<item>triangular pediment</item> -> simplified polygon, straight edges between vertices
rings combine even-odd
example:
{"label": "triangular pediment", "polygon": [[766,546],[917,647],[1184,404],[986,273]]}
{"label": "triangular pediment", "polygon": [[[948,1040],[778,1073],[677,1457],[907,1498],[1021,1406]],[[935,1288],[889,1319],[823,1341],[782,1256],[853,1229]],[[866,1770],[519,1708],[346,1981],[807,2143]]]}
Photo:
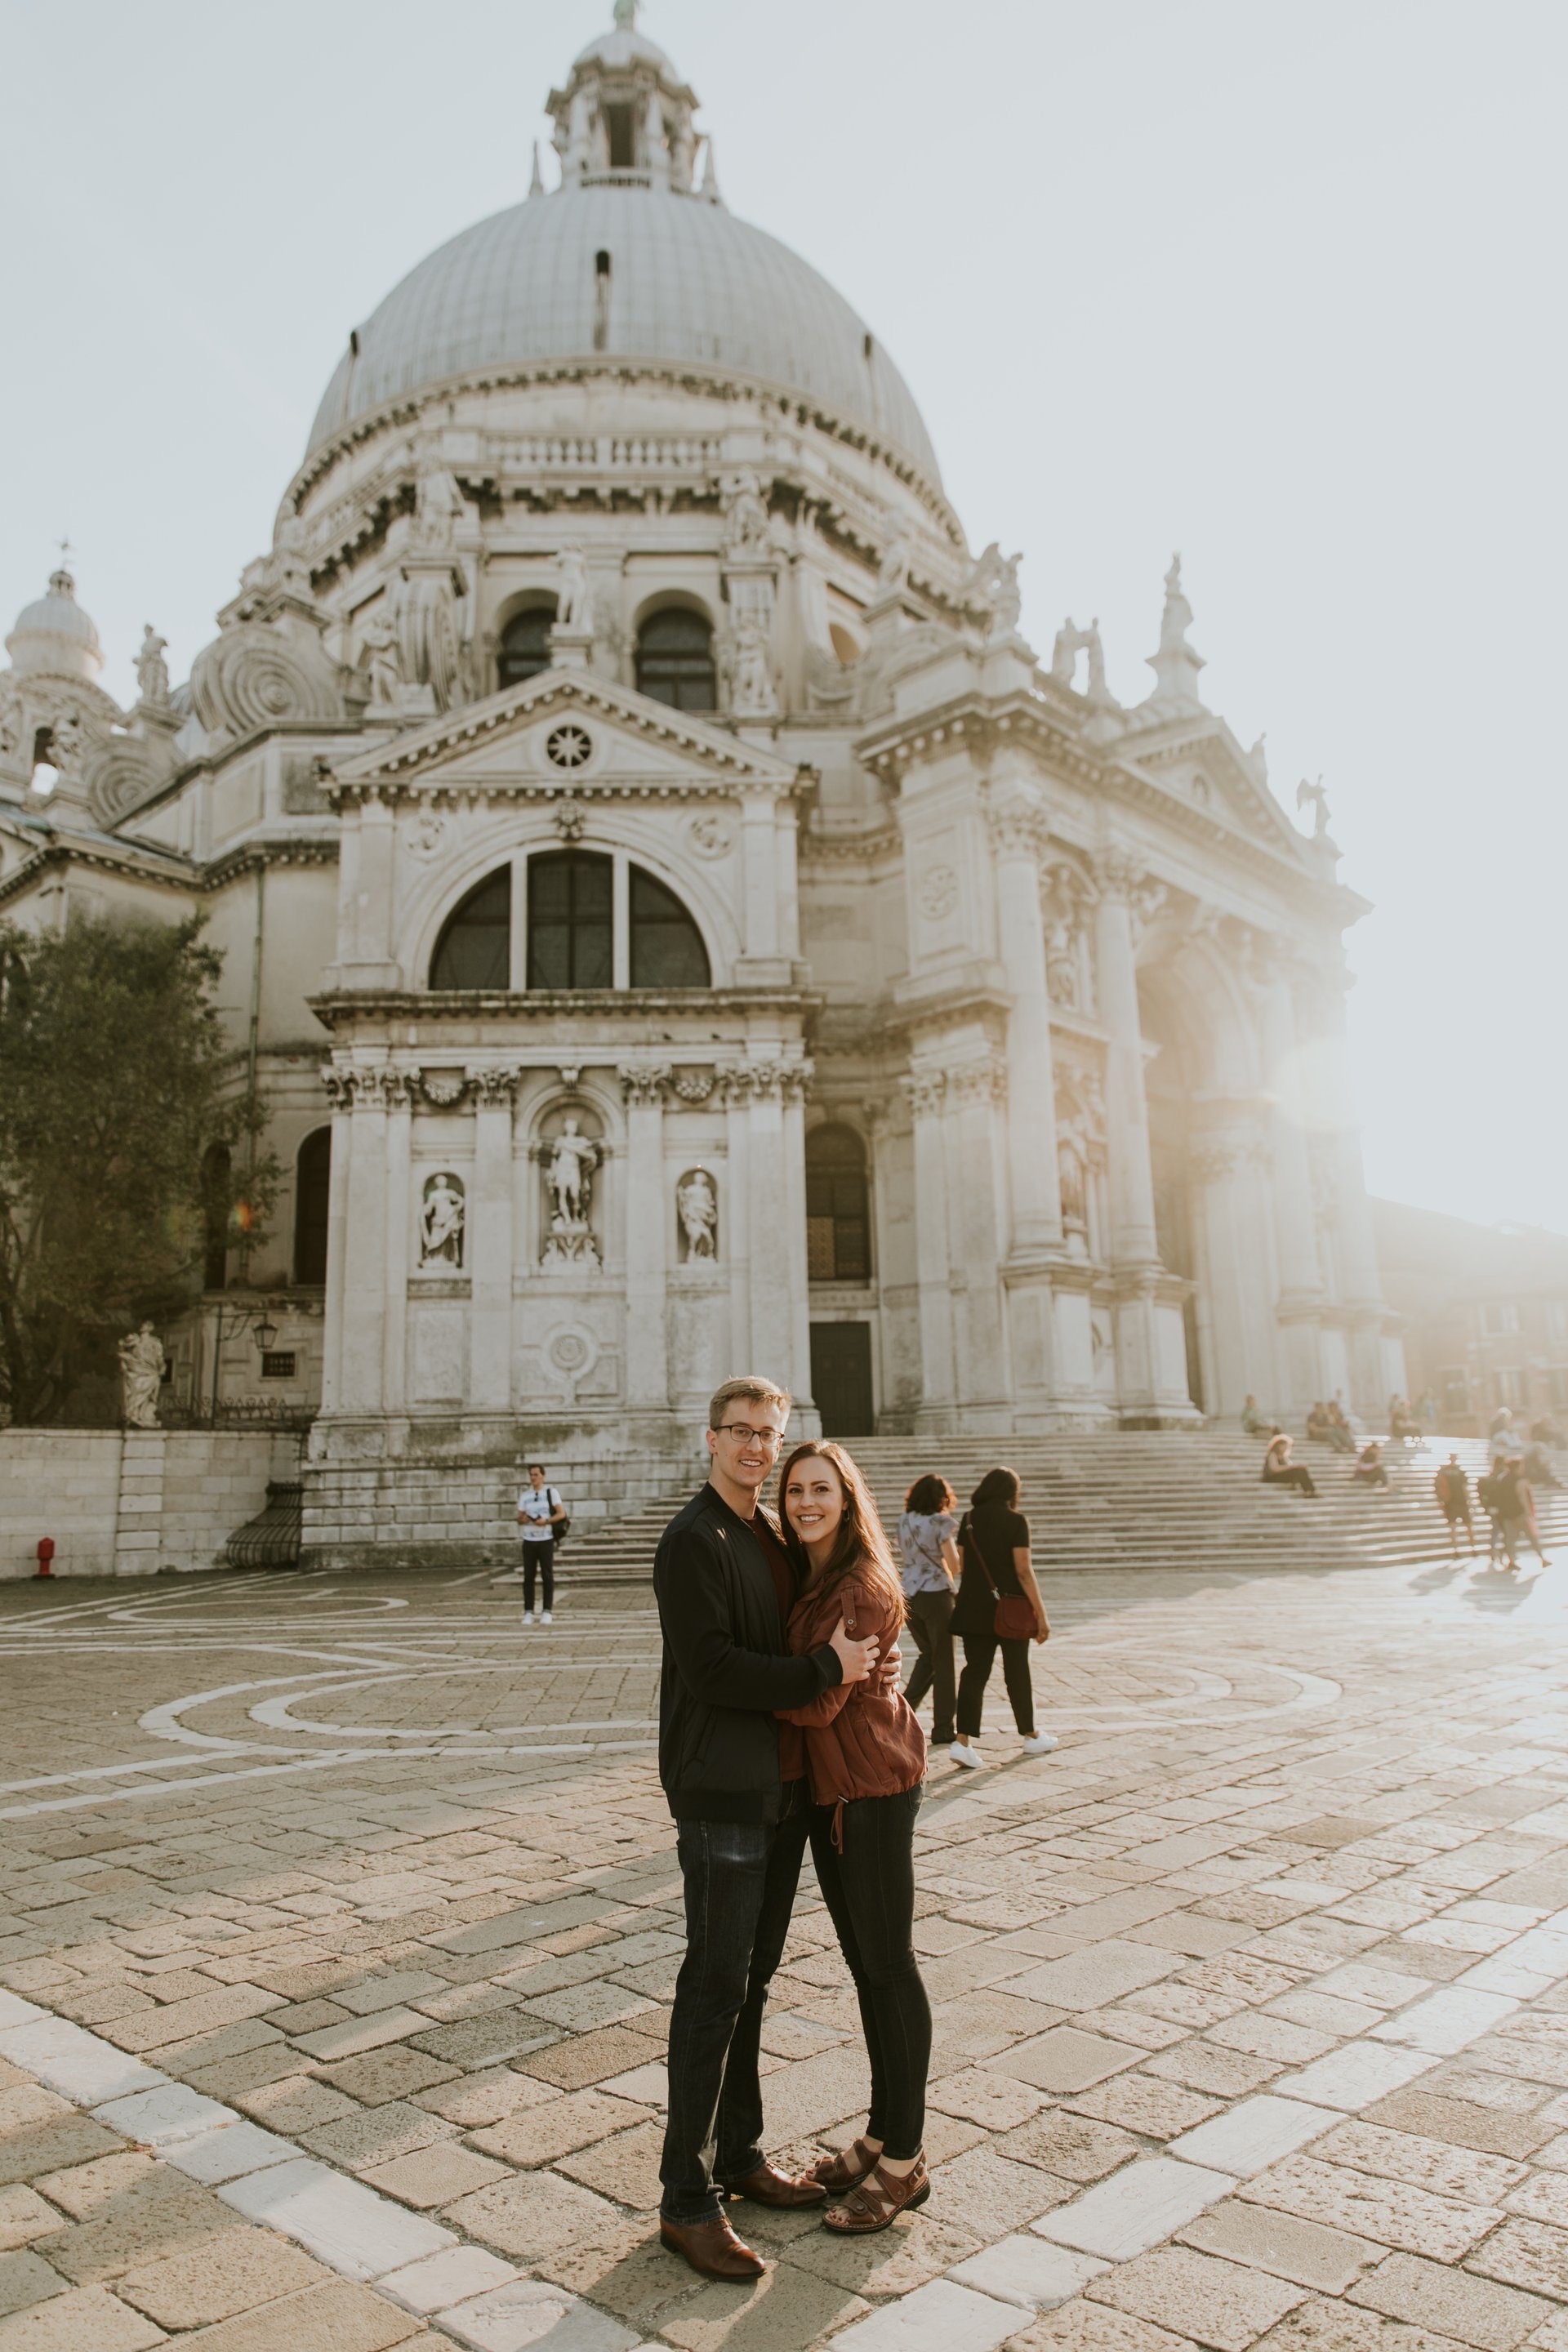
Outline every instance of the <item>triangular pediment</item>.
{"label": "triangular pediment", "polygon": [[1143,740],[1121,747],[1122,760],[1216,819],[1226,821],[1245,835],[1274,848],[1300,852],[1305,845],[1301,835],[1259,775],[1251,754],[1244,751],[1226,722],[1209,713],[1167,723]]}
{"label": "triangular pediment", "polygon": [[578,670],[553,669],[463,709],[400,730],[331,763],[335,784],[349,791],[380,788],[499,790],[659,791],[731,793],[742,789],[786,792],[799,784],[798,769],[771,751],[633,690]]}

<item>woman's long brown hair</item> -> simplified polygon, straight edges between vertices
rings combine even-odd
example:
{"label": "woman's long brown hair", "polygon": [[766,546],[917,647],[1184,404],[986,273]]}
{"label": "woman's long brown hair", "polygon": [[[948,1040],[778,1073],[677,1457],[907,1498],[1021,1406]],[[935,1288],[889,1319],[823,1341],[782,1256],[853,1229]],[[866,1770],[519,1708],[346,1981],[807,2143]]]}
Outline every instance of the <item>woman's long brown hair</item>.
{"label": "woman's long brown hair", "polygon": [[858,1567],[862,1567],[902,1622],[906,1613],[903,1593],[875,1503],[862,1474],[848,1454],[833,1440],[818,1439],[800,1443],[792,1452],[779,1475],[778,1512],[783,1532],[802,1591],[812,1578],[810,1559],[789,1520],[784,1500],[793,1469],[805,1458],[823,1458],[836,1470],[846,1500],[835,1549],[824,1573],[812,1581],[815,1591],[829,1591]]}

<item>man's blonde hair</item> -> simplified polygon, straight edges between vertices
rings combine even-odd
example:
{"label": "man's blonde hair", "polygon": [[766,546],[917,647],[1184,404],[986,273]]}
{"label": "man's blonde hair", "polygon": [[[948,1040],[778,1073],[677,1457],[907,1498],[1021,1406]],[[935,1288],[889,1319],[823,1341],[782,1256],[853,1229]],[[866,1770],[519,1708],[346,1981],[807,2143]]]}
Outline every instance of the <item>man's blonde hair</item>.
{"label": "man's blonde hair", "polygon": [[707,1427],[716,1431],[722,1423],[727,1409],[737,1401],[746,1401],[763,1404],[777,1414],[782,1423],[787,1423],[793,1402],[790,1392],[762,1376],[742,1374],[722,1383],[710,1399]]}

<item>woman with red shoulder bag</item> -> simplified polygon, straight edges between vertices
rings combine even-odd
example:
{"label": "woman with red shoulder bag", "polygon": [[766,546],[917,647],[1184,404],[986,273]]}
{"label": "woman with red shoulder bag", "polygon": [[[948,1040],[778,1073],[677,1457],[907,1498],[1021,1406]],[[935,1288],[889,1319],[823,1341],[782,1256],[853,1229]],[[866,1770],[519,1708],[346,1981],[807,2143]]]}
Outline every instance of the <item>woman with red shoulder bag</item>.
{"label": "woman with red shoulder bag", "polygon": [[[782,1712],[781,1758],[795,1726],[812,1799],[808,1831],[818,1881],[858,1995],[871,2071],[871,2101],[867,2128],[846,2150],[817,2164],[813,2176],[841,2201],[829,2206],[823,2224],[838,2235],[872,2233],[928,2200],[931,2185],[921,2146],[931,2037],[931,2010],[912,1945],[914,1891],[912,1839],[926,1764],[925,1736],[895,1680],[874,1676],[863,1684],[837,1684],[804,1707]],[[820,1644],[819,1626],[842,1622],[892,1653],[905,1616],[903,1594],[873,1500],[857,1466],[840,1445],[818,1439],[795,1447],[780,1475],[780,1519],[801,1587],[785,1631],[790,1652],[803,1656]]]}
{"label": "woman with red shoulder bag", "polygon": [[1029,1523],[1019,1511],[1020,1484],[1016,1471],[1000,1466],[988,1472],[974,1490],[958,1533],[963,1572],[952,1630],[962,1639],[965,1659],[956,1698],[957,1736],[950,1752],[955,1763],[973,1769],[983,1763],[978,1748],[985,1688],[999,1649],[1005,1685],[1026,1755],[1045,1754],[1058,1746],[1055,1734],[1037,1729],[1029,1649],[1048,1638],[1049,1627],[1032,1566]]}

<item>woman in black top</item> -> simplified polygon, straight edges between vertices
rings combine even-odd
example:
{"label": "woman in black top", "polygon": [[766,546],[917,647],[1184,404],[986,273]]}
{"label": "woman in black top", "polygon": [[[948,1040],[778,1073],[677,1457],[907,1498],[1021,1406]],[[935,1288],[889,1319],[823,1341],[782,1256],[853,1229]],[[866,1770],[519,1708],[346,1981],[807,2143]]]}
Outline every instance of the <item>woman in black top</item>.
{"label": "woman in black top", "polygon": [[[987,1473],[974,1491],[960,1531],[963,1574],[951,1629],[963,1641],[964,1663],[957,1695],[957,1734],[951,1751],[954,1762],[973,1769],[982,1763],[978,1748],[984,1692],[999,1647],[1002,1656],[1005,1686],[1026,1754],[1044,1754],[1058,1745],[1054,1734],[1036,1730],[1029,1647],[1047,1639],[1048,1625],[1032,1567],[1029,1523],[1019,1512],[1020,1483],[1014,1470],[999,1466]],[[1022,1598],[1035,1612],[1035,1633],[1021,1638],[999,1638],[994,1627],[997,1600]]]}

